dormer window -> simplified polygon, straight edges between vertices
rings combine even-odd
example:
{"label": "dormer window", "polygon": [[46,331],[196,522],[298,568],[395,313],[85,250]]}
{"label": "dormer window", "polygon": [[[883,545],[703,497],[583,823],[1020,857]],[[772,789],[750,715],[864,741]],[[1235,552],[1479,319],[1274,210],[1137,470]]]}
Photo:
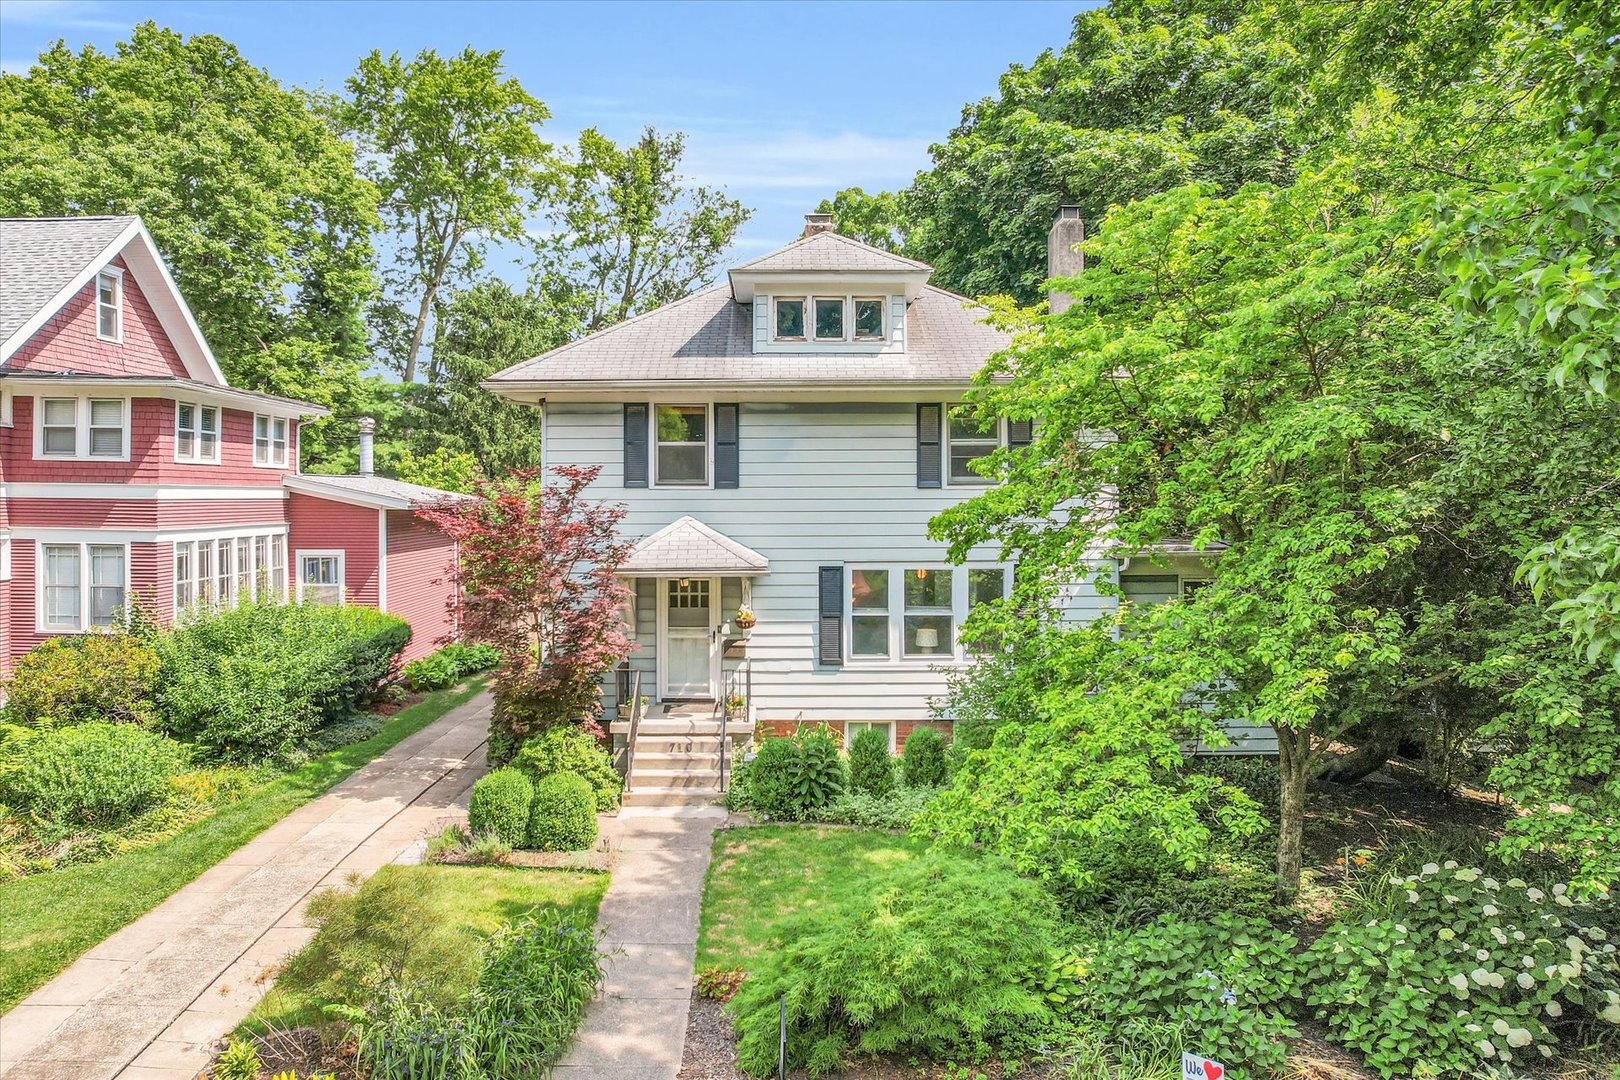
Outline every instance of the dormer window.
{"label": "dormer window", "polygon": [[98,274],[96,294],[97,302],[97,335],[99,339],[112,342],[121,342],[121,280],[121,274],[114,270],[105,270]]}
{"label": "dormer window", "polygon": [[[774,297],[774,342],[812,341],[821,343],[882,342],[887,340],[885,312],[887,305],[885,298],[850,296],[834,297],[817,296],[813,297]],[[810,323],[809,334],[806,329],[807,315]]]}

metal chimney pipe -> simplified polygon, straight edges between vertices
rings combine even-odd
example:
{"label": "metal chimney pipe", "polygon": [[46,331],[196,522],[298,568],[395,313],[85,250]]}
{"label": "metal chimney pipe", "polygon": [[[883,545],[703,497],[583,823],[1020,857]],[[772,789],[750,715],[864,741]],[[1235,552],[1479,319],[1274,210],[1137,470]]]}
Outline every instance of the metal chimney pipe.
{"label": "metal chimney pipe", "polygon": [[[1084,257],[1079,248],[1085,238],[1085,224],[1079,206],[1065,205],[1060,208],[1048,235],[1048,278],[1075,277],[1084,271]],[[1067,309],[1072,303],[1072,296],[1054,289],[1048,294],[1051,314],[1057,314]]]}
{"label": "metal chimney pipe", "polygon": [[361,417],[358,422],[359,432],[358,455],[358,471],[360,475],[367,476],[374,475],[374,442],[375,420],[370,417]]}

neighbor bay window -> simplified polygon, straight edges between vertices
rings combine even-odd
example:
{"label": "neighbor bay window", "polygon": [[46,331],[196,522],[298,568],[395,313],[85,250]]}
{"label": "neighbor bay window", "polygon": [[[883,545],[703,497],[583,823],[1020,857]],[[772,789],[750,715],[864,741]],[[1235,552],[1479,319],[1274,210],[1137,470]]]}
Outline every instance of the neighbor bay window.
{"label": "neighbor bay window", "polygon": [[847,593],[849,605],[849,656],[852,662],[867,660],[949,661],[966,658],[967,651],[958,644],[958,630],[969,611],[977,605],[1006,597],[1011,573],[1004,567],[896,566],[852,567],[847,570]]}

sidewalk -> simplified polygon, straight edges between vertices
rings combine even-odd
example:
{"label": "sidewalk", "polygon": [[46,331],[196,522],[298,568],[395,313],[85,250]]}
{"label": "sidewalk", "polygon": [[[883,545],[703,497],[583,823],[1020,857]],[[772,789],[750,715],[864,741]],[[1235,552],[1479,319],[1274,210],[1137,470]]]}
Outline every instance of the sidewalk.
{"label": "sidewalk", "polygon": [[598,924],[605,936],[602,948],[609,953],[604,994],[592,1002],[571,1049],[555,1069],[554,1080],[674,1080],[681,1066],[694,971],[699,911],[713,832],[726,818],[726,811],[719,808],[668,808],[623,809],[617,818],[604,819],[604,833],[617,853],[612,880],[599,910]]}
{"label": "sidewalk", "polygon": [[138,920],[95,947],[0,1019],[0,1073],[8,1080],[189,1080],[213,1059],[213,1043],[231,1031],[266,991],[273,966],[312,937],[301,916],[312,892],[341,883],[352,871],[368,874],[388,863],[416,861],[425,835],[454,814],[482,770],[491,698],[485,692],[404,740],[323,795],[272,826]]}

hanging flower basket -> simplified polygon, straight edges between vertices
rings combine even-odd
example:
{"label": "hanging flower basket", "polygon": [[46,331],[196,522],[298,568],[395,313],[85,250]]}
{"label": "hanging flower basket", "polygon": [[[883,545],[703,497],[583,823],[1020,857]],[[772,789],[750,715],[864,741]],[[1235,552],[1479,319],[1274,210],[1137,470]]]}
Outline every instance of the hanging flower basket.
{"label": "hanging flower basket", "polygon": [[750,630],[756,625],[756,618],[750,607],[744,605],[739,608],[733,618],[733,625],[739,630],[745,631]]}

